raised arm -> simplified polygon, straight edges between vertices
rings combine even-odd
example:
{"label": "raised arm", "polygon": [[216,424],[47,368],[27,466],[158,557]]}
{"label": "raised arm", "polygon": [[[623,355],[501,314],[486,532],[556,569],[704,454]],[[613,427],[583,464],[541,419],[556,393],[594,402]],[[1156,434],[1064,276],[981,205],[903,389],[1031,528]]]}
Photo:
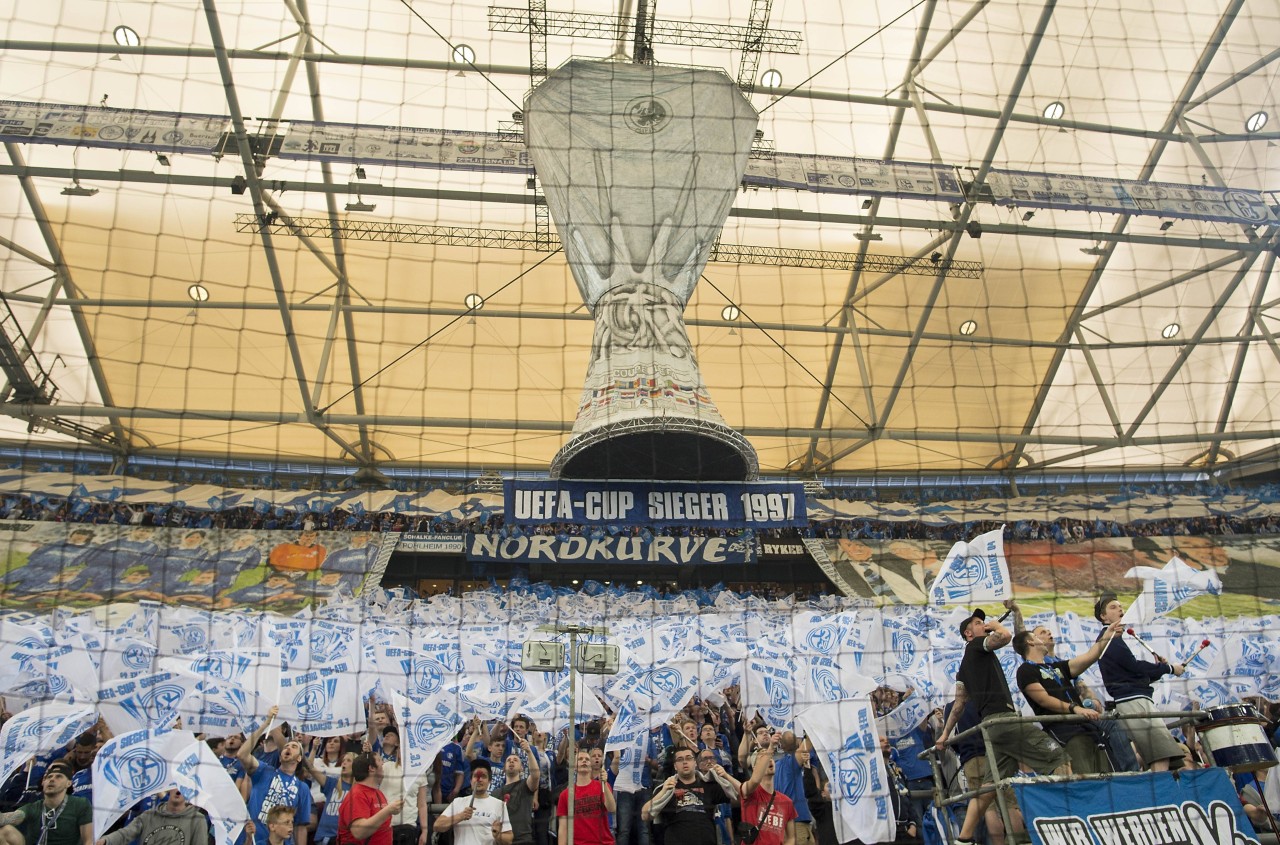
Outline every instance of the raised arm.
{"label": "raised arm", "polygon": [[267,719],[253,732],[245,739],[237,753],[237,758],[245,769],[246,774],[250,775],[257,769],[258,761],[253,755],[253,751],[265,731],[269,729],[278,714],[279,709],[278,705],[273,705],[268,711]]}
{"label": "raised arm", "polygon": [[1012,633],[1002,625],[998,619],[989,619],[985,621],[984,627],[988,633],[984,640],[984,648],[989,652],[993,652],[1009,644],[1012,639]]}
{"label": "raised arm", "polygon": [[352,820],[349,828],[352,838],[359,840],[369,839],[386,822],[401,811],[403,804],[403,799],[397,799],[387,804],[370,817]]}
{"label": "raised arm", "polygon": [[539,764],[539,752],[531,746],[527,739],[522,739],[519,746],[526,752],[526,756],[528,763],[528,774],[526,780],[527,786],[531,793],[536,793],[538,789],[541,776],[541,772]]}
{"label": "raised arm", "polygon": [[1123,623],[1118,622],[1105,629],[1102,637],[1087,651],[1069,660],[1068,664],[1072,678],[1077,677],[1100,659],[1103,653],[1115,637],[1123,634],[1124,628]]}
{"label": "raised arm", "polygon": [[967,703],[967,691],[963,683],[957,681],[955,696],[951,710],[947,717],[935,743],[936,747],[940,750],[944,749],[954,727]]}

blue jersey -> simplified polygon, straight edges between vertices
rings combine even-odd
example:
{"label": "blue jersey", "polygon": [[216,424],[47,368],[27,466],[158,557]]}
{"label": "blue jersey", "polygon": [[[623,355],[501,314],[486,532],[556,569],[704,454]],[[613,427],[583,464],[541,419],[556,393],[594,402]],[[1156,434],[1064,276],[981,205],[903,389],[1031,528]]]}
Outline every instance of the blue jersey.
{"label": "blue jersey", "polygon": [[805,793],[803,776],[804,771],[793,754],[786,754],[776,760],[774,785],[776,790],[790,798],[794,806],[796,814],[796,820],[802,822],[812,822],[812,817]]}
{"label": "blue jersey", "polygon": [[[255,838],[257,845],[268,845],[267,816],[270,809],[276,806],[289,806],[294,808],[294,824],[304,826],[310,823],[312,800],[309,786],[295,777],[285,774],[268,764],[260,762],[251,775],[251,789],[248,805],[249,815],[255,822]],[[292,835],[287,841],[292,843]]]}
{"label": "blue jersey", "polygon": [[932,776],[933,771],[928,761],[919,759],[918,755],[933,745],[932,735],[920,725],[892,744],[892,758],[902,772],[904,777],[910,780]]}
{"label": "blue jersey", "polygon": [[441,759],[441,774],[440,785],[442,801],[449,802],[455,783],[455,778],[461,778],[462,787],[458,794],[465,794],[470,777],[470,764],[466,759],[460,744],[452,742],[445,746],[440,755]]}
{"label": "blue jersey", "polygon": [[223,755],[219,759],[231,780],[238,784],[241,778],[247,776],[243,766],[238,757]]}
{"label": "blue jersey", "polygon": [[72,782],[68,793],[75,796],[84,798],[92,804],[92,794],[91,767],[86,767],[74,773],[70,780]]}
{"label": "blue jersey", "polygon": [[349,790],[349,786],[339,791],[338,786],[340,782],[339,778],[328,776],[321,790],[325,797],[325,803],[314,835],[315,841],[322,841],[326,839],[336,839],[338,832],[338,816],[341,804]]}

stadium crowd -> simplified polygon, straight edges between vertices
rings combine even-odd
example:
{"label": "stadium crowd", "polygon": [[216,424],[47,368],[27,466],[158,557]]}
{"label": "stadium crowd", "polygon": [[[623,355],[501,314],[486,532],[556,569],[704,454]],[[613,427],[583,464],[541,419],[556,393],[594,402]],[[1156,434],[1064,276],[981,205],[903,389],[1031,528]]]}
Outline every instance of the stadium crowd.
{"label": "stadium crowd", "polygon": [[[713,700],[693,699],[668,723],[650,732],[646,758],[621,777],[629,762],[605,749],[614,718],[608,716],[585,722],[576,729],[574,754],[565,732],[553,736],[521,714],[508,721],[468,721],[420,776],[404,773],[400,728],[392,707],[373,698],[367,706],[367,731],[345,736],[308,736],[275,719],[275,707],[259,730],[248,736],[204,737],[246,803],[254,845],[540,845],[567,843],[568,783],[574,781],[573,845],[839,845],[827,775],[806,737],[766,724],[757,712],[747,717],[735,685]],[[950,737],[1013,708],[1010,689],[995,653],[1011,644],[1022,659],[1014,681],[1037,715],[1076,715],[1072,722],[1020,723],[991,735],[999,776],[1138,771],[1212,766],[1190,725],[1172,731],[1142,714],[1150,708],[1151,685],[1182,667],[1137,659],[1116,641],[1121,604],[1105,593],[1095,607],[1104,630],[1094,648],[1070,660],[1056,660],[1052,634],[1045,628],[1024,629],[1017,604],[1008,601],[1012,630],[977,609],[958,626],[965,649],[956,701],[881,741],[881,754],[890,779],[898,842],[937,841],[937,814],[931,812],[935,770],[919,756],[930,748],[939,748],[944,791],[953,795],[991,781],[989,760],[977,734],[952,743]],[[94,758],[111,733],[103,722],[65,747],[31,761],[0,787],[0,840],[9,845],[207,845],[212,835],[204,817],[175,790],[143,800],[96,840],[91,833]],[[1004,825],[988,796],[952,804],[960,841],[1003,845]],[[885,686],[870,695],[876,715],[892,719],[914,692]],[[1105,689],[1091,690],[1078,677],[1094,661],[1101,665]],[[1242,784],[1241,797],[1256,824],[1264,817],[1256,790]],[[1258,701],[1274,743],[1280,706]]]}
{"label": "stadium crowd", "polygon": [[[146,505],[12,495],[0,498],[0,519],[207,529],[385,532],[410,532],[444,534],[495,533],[505,537],[531,534],[572,536],[598,534],[649,534],[657,536],[740,536],[744,530],[693,526],[621,526],[601,527],[567,523],[530,526],[508,525],[500,513],[479,512],[465,520],[389,512],[352,513],[339,508],[325,512],[245,507],[205,510],[161,503]],[[1061,545],[1108,537],[1259,535],[1280,533],[1280,516],[1249,517],[1221,515],[1183,518],[1140,519],[1128,522],[1096,519],[1017,520],[1007,525],[1009,539],[1024,541],[1051,541]],[[958,541],[1001,527],[1004,521],[978,520],[937,525],[914,520],[858,519],[811,520],[807,526],[793,529],[769,529],[758,532],[761,536],[777,538],[810,537],[836,539]]]}

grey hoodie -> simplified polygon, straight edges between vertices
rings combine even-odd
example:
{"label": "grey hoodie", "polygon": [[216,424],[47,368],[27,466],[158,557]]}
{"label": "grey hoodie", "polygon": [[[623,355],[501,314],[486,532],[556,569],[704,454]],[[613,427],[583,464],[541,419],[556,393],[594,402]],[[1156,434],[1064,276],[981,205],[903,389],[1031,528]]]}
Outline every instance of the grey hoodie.
{"label": "grey hoodie", "polygon": [[125,827],[103,837],[104,845],[127,845],[135,841],[140,845],[209,845],[207,818],[194,806],[189,804],[182,812],[172,812],[164,804],[141,814]]}

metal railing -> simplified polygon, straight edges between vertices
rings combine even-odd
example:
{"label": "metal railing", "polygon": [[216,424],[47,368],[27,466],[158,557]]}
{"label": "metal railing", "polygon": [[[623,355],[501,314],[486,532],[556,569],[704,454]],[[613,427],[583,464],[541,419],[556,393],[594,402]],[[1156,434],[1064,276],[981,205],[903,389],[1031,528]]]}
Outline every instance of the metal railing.
{"label": "metal railing", "polygon": [[[1005,828],[1005,842],[1010,845],[1023,841],[1020,833],[1014,829],[1005,792],[1014,782],[1024,780],[1017,774],[1005,779],[1000,778],[995,751],[988,730],[993,727],[1014,723],[1032,723],[1040,725],[1059,723],[1093,723],[1099,721],[1123,721],[1133,719],[1179,720],[1177,726],[1195,723],[1209,715],[1203,710],[1156,711],[1123,715],[1111,709],[1102,713],[1097,720],[1077,715],[1052,715],[1027,717],[1014,713],[983,719],[976,726],[952,735],[944,744],[949,746],[981,732],[987,764],[990,770],[991,782],[973,789],[968,789],[955,795],[946,795],[944,791],[939,749],[935,746],[925,750],[917,756],[930,762],[934,778],[934,787],[930,792],[936,807],[941,808],[969,801],[984,793],[994,792],[999,813]],[[1146,774],[1143,772],[1113,772],[1099,774],[1039,775],[1035,782],[1071,782],[1108,779]],[[957,832],[952,830],[950,813],[940,812],[939,817],[945,829],[946,842],[954,842]]]}

